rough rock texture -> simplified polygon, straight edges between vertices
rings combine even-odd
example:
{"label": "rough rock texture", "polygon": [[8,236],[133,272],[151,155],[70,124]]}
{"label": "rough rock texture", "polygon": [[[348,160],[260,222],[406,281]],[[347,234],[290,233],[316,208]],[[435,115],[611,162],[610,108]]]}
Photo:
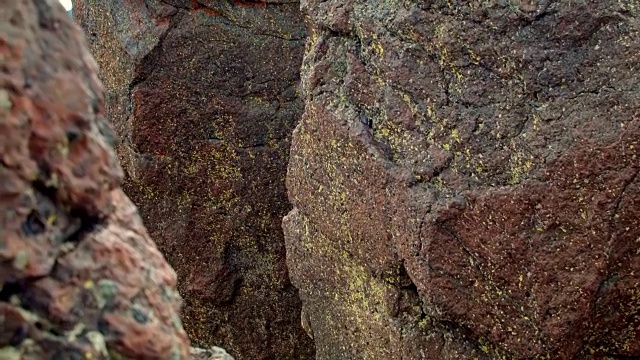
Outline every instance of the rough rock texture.
{"label": "rough rock texture", "polygon": [[640,355],[640,80],[640,3],[636,1],[601,0],[567,1],[436,1],[308,1],[301,2],[312,23],[301,76],[307,109],[294,134],[286,186],[295,208],[284,220],[288,264],[292,281],[302,291],[304,328],[315,338],[318,359],[576,359],[635,358]]}
{"label": "rough rock texture", "polygon": [[281,219],[291,208],[287,198],[284,183],[291,133],[302,112],[302,102],[296,92],[305,39],[305,30],[297,1],[246,2],[236,1],[171,1],[139,0],[75,1],[74,18],[87,32],[93,54],[98,60],[107,91],[106,112],[122,140],[117,152],[125,170],[124,190],[139,208],[149,232],[178,274],[180,291],[185,299],[183,322],[192,341],[200,345],[222,345],[235,357],[243,359],[304,359],[313,357],[313,345],[300,326],[300,299],[288,278]]}
{"label": "rough rock texture", "polygon": [[190,351],[191,356],[191,360],[234,360],[225,350],[217,347],[214,347],[208,350],[196,348],[191,348]]}
{"label": "rough rock texture", "polygon": [[189,359],[188,339],[177,316],[181,300],[176,290],[176,276],[148,235],[134,206],[119,188],[122,172],[112,148],[113,133],[103,120],[103,89],[97,77],[97,66],[89,53],[81,30],[74,25],[57,1],[31,0],[0,0],[0,359],[12,360],[47,359]]}

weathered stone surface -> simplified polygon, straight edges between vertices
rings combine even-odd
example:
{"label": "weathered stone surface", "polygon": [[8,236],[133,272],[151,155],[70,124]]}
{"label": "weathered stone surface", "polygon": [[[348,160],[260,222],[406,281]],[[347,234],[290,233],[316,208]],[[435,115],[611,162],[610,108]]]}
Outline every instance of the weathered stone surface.
{"label": "weathered stone surface", "polygon": [[248,2],[198,1],[113,1],[75,1],[74,18],[85,29],[107,90],[106,113],[123,141],[117,151],[125,170],[124,190],[138,206],[149,232],[178,274],[180,291],[185,299],[183,319],[187,333],[198,346],[221,345],[238,359],[304,359],[313,357],[313,345],[300,326],[300,299],[288,278],[281,219],[291,208],[286,195],[284,183],[291,133],[302,112],[303,104],[296,91],[305,39],[305,30],[297,1]]}
{"label": "weathered stone surface", "polygon": [[518,358],[591,359],[640,357],[640,153],[640,79],[637,75],[640,58],[640,4],[635,1],[302,1],[302,7],[313,23],[304,61],[302,78],[306,111],[294,134],[286,186],[295,208],[284,220],[290,274],[303,299],[303,324],[316,343],[317,359],[489,359]]}
{"label": "weathered stone surface", "polygon": [[96,64],[89,53],[81,30],[74,25],[57,1],[31,0],[24,1],[0,0],[0,325],[0,360],[50,359],[189,359],[188,339],[177,316],[181,300],[176,290],[176,275],[149,237],[134,206],[119,188],[122,172],[112,148],[112,130],[103,121],[103,89],[98,79]]}
{"label": "weathered stone surface", "polygon": [[217,347],[214,347],[210,349],[191,348],[190,351],[191,356],[191,360],[234,360],[225,350]]}

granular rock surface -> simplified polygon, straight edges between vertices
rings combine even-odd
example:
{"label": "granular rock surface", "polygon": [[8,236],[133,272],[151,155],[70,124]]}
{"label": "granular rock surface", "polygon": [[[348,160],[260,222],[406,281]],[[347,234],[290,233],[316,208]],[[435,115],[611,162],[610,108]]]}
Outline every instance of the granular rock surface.
{"label": "granular rock surface", "polygon": [[284,220],[288,268],[303,302],[302,323],[316,343],[317,359],[627,359],[640,357],[640,61],[640,4],[636,1],[472,1],[331,1],[309,0],[301,3],[312,24],[302,70],[306,111],[294,134],[287,178],[288,193],[295,208]]}
{"label": "granular rock surface", "polygon": [[191,348],[190,351],[191,356],[191,360],[234,360],[225,350],[217,347],[214,347],[210,349]]}
{"label": "granular rock surface", "polygon": [[116,149],[125,171],[124,190],[139,208],[149,232],[178,274],[178,287],[185,300],[182,316],[186,331],[194,344],[204,347],[218,344],[239,359],[311,359],[314,353],[313,344],[300,325],[300,300],[288,277],[281,219],[291,209],[284,182],[292,130],[302,114],[303,103],[296,92],[306,36],[298,1],[236,1],[120,0],[98,1],[77,0],[74,9],[74,18],[86,32],[92,52],[100,65],[100,76],[106,86],[106,113],[122,142]]}
{"label": "granular rock surface", "polygon": [[59,359],[189,359],[189,343],[178,316],[181,301],[176,289],[176,275],[148,235],[134,206],[119,188],[122,172],[112,148],[114,137],[103,118],[103,89],[98,79],[96,64],[89,53],[81,30],[74,25],[57,1],[31,0],[22,1],[0,0],[0,325],[0,359],[14,360]]}

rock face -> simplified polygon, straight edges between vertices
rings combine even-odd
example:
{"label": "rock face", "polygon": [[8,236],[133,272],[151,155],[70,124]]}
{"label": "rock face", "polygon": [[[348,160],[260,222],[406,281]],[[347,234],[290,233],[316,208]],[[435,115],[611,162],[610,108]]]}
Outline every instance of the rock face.
{"label": "rock face", "polygon": [[183,322],[192,341],[200,345],[222,345],[235,357],[243,359],[313,359],[313,344],[300,325],[300,299],[288,278],[281,219],[291,209],[284,184],[291,134],[302,113],[303,103],[296,92],[306,30],[296,1],[171,1],[139,0],[83,1],[74,3],[74,19],[85,29],[94,55],[98,60],[107,92],[106,112],[122,141],[117,151],[125,170],[124,190],[139,208],[149,232],[178,274],[180,291],[185,299]]}
{"label": "rock face", "polygon": [[286,186],[295,208],[284,220],[290,278],[301,291],[304,327],[315,340],[318,359],[531,359],[538,358],[571,359],[631,358],[640,355],[640,88],[639,66],[640,62],[640,5],[629,1],[330,1],[308,0],[301,4],[313,23],[303,65],[302,81],[307,109],[294,134]]}
{"label": "rock face", "polygon": [[89,53],[82,32],[74,25],[58,3],[39,0],[16,1],[2,0],[0,6],[0,321],[0,359],[14,360],[59,359],[189,359],[188,339],[177,316],[181,299],[176,291],[176,276],[148,235],[134,206],[119,188],[122,172],[112,148],[113,134],[103,120],[103,89],[97,77],[97,66]]}

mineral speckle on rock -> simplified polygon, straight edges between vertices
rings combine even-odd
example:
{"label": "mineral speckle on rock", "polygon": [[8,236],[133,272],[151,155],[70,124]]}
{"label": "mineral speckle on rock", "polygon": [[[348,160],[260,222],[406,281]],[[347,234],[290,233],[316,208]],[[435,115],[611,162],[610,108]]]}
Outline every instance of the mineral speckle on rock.
{"label": "mineral speckle on rock", "polygon": [[57,2],[40,0],[15,1],[1,0],[0,5],[0,325],[0,359],[15,360],[60,359],[189,359],[189,343],[178,316],[181,300],[176,290],[176,275],[148,235],[134,206],[119,188],[122,174],[110,142],[113,137],[103,118],[103,89],[97,76],[96,64],[89,53],[81,30],[75,26]]}
{"label": "mineral speckle on rock", "polygon": [[[76,1],[75,14],[100,62],[107,93],[106,112],[122,141],[116,150],[125,167],[125,189],[139,207],[162,251],[176,268],[187,305],[183,318],[197,344],[220,344],[241,359],[309,358],[326,359],[626,359],[640,357],[640,108],[640,5],[633,1],[606,0],[566,1],[389,1],[324,0],[247,2],[201,1],[116,0],[105,2]],[[98,263],[138,270],[144,250],[153,253],[158,269],[164,265],[158,251],[133,247],[132,238],[118,229],[141,228],[128,202],[116,187],[120,175],[106,144],[107,128],[86,120],[100,108],[99,96],[73,100],[72,94],[100,92],[93,73],[78,83],[61,76],[37,80],[52,70],[15,72],[0,93],[0,112],[13,115],[0,125],[14,129],[2,144],[7,150],[0,169],[5,178],[0,199],[11,205],[4,232],[1,305],[8,325],[0,334],[7,357],[29,348],[34,332],[44,333],[76,351],[109,351],[139,357],[178,345],[184,334],[168,325],[169,314],[154,305],[166,298],[130,290],[146,277],[164,286],[170,306],[177,306],[171,270],[128,274],[124,281]],[[58,29],[46,7],[34,8],[40,29]],[[0,44],[7,58],[24,56],[20,41]],[[282,179],[288,159],[286,186],[293,208],[283,220],[286,267],[279,219],[290,209]],[[149,346],[147,327],[160,326],[165,337]],[[191,349],[192,356],[219,357],[225,353]],[[298,5],[310,20],[308,39]],[[61,111],[79,116],[40,116]],[[1,23],[9,30],[23,19]],[[114,293],[127,300],[113,305]],[[303,100],[295,90],[300,76]],[[296,123],[289,157],[289,134]],[[53,73],[65,72],[75,58]],[[33,238],[27,248],[19,236]]]}
{"label": "mineral speckle on rock", "polygon": [[302,114],[303,103],[297,92],[306,32],[298,1],[127,1],[121,0],[95,1],[77,0],[74,7],[74,18],[85,31],[92,52],[100,64],[100,76],[106,86],[106,114],[121,139],[116,151],[125,171],[123,189],[139,208],[149,232],[178,274],[178,287],[185,300],[182,317],[189,336],[196,346],[220,345],[238,359],[312,359],[314,353],[313,344],[300,325],[300,300],[288,277],[281,219],[291,209],[284,183],[292,130]]}
{"label": "mineral speckle on rock", "polygon": [[302,1],[302,9],[312,21],[302,70],[306,111],[294,134],[286,186],[295,208],[284,220],[288,265],[293,283],[301,290],[305,319],[316,343],[317,359],[577,359],[634,358],[640,356],[640,78],[638,74],[640,59],[640,6],[634,1]]}

